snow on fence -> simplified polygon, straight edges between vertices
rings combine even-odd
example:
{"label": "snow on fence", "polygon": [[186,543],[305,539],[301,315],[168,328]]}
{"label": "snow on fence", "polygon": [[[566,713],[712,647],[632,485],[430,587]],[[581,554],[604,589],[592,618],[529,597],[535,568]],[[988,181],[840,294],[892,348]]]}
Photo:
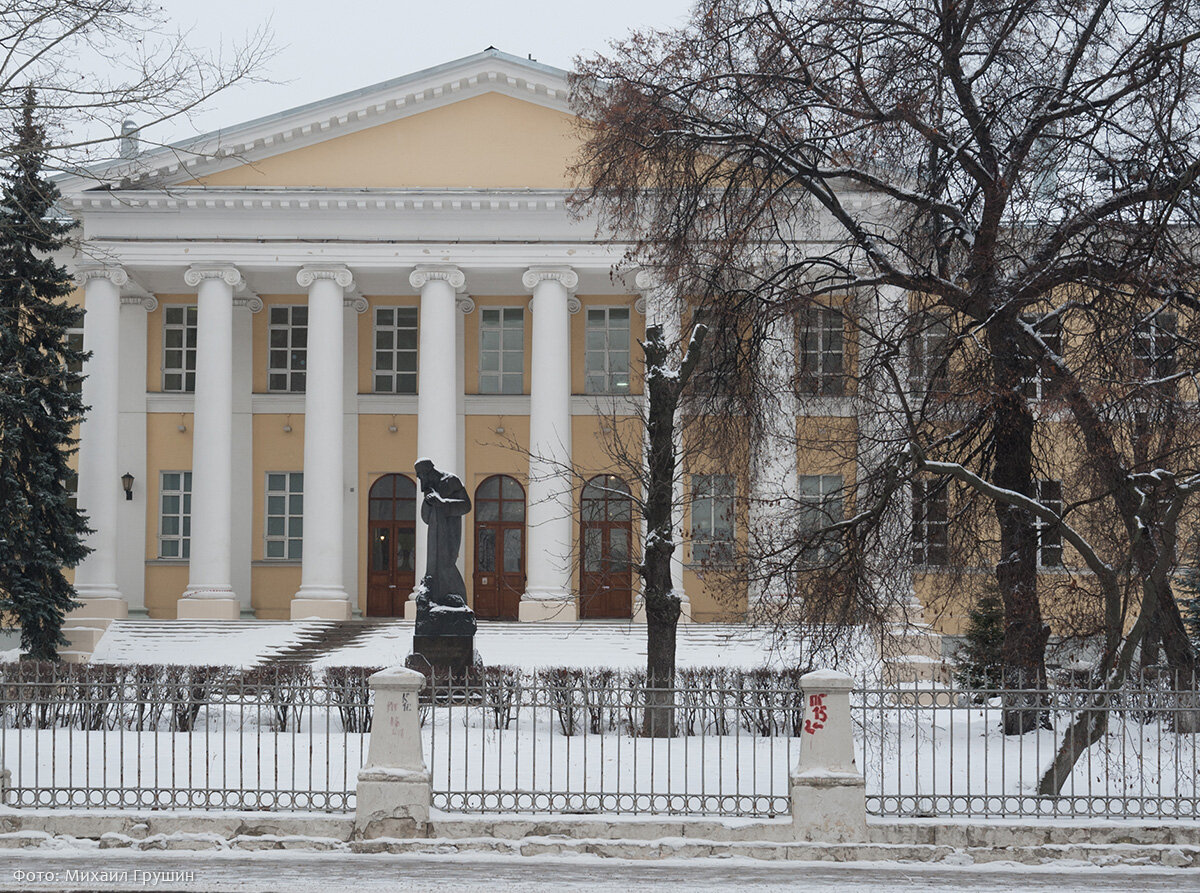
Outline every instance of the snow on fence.
{"label": "snow on fence", "polygon": [[[790,814],[788,774],[797,764],[805,715],[798,670],[694,669],[679,673],[678,687],[656,699],[639,672],[553,669],[530,672],[492,666],[465,683],[436,679],[420,696],[423,750],[433,778],[433,805],[452,811],[590,812],[770,816]],[[371,723],[370,668],[332,668],[316,675],[303,666],[252,670],[197,667],[0,664],[0,766],[12,775],[0,798],[5,805],[353,811],[357,775],[366,755]],[[1197,783],[1200,694],[1154,681],[1108,693],[1062,684],[1047,690],[962,689],[931,683],[886,687],[867,681],[852,696],[858,766],[866,777],[867,811],[886,816],[1031,816],[1200,817]],[[1037,794],[1039,781],[1081,708],[1108,714],[1108,730],[1083,755],[1057,796]],[[1003,735],[1001,723],[1006,706],[1035,710],[1038,728],[1023,735]],[[674,737],[647,734],[667,723]]]}
{"label": "snow on fence", "polygon": [[[886,687],[864,683],[852,698],[859,765],[865,776],[868,813],[890,816],[1193,818],[1199,817],[1197,733],[1200,729],[1200,693],[1164,679],[1146,679],[1109,692],[1065,683],[1045,689],[960,688],[932,683]],[[1039,794],[1039,782],[1082,712],[1095,720],[1106,714],[1105,734],[1083,752],[1056,794]],[[1006,709],[1026,711],[1033,729],[1022,734],[1004,735],[1002,721]]]}

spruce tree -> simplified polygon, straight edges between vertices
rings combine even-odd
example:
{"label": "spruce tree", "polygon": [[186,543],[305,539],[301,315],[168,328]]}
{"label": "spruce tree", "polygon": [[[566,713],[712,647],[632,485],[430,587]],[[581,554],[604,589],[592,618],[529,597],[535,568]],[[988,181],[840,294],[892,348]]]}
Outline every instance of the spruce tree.
{"label": "spruce tree", "polygon": [[0,174],[0,615],[6,625],[19,624],[23,658],[56,661],[58,646],[66,644],[61,630],[66,612],[77,603],[63,570],[76,565],[88,552],[82,538],[88,531],[85,519],[72,503],[68,486],[68,460],[78,444],[74,434],[84,410],[77,388],[82,376],[70,369],[79,367],[86,355],[68,345],[68,330],[81,324],[83,311],[65,300],[74,288],[71,277],[51,254],[64,246],[73,224],[56,217],[57,187],[43,175],[46,158],[44,127],[37,120],[35,91],[27,88],[9,145],[10,166]]}
{"label": "spruce tree", "polygon": [[994,584],[988,584],[969,611],[964,639],[955,656],[954,678],[963,688],[995,688],[1000,686],[1003,680],[1004,605]]}

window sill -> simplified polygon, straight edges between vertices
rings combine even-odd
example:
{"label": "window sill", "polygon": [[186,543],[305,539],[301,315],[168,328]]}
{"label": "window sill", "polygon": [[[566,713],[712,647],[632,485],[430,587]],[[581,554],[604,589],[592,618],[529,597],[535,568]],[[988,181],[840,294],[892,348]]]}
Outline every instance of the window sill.
{"label": "window sill", "polygon": [[251,561],[251,567],[300,567],[302,564],[302,560],[296,559],[257,559]]}

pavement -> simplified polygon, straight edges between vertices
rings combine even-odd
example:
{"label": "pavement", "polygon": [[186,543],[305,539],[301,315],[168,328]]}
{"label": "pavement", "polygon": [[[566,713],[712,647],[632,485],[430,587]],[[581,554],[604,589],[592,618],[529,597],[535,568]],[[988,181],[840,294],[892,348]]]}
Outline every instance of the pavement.
{"label": "pavement", "polygon": [[908,863],[757,863],[746,859],[664,860],[651,863],[590,857],[499,858],[453,855],[361,855],[342,853],[118,853],[96,850],[6,852],[0,868],[0,890],[109,891],[152,890],[184,893],[238,891],[319,891],[323,893],[390,891],[525,893],[547,890],[629,893],[633,890],[702,890],[706,893],[828,890],[851,891],[970,891],[974,893],[1054,893],[1122,891],[1200,891],[1200,870],[1149,867],[1071,865],[1035,866],[994,862],[983,866],[923,865]]}

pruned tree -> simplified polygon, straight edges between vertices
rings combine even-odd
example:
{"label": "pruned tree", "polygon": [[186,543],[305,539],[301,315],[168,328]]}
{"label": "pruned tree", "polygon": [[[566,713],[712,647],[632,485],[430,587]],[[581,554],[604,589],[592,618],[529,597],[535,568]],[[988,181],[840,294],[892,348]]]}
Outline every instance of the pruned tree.
{"label": "pruned tree", "polygon": [[[1196,666],[1169,585],[1175,545],[1167,520],[1191,489],[1192,457],[1176,445],[1162,455],[1136,457],[1124,419],[1109,409],[1151,400],[1166,406],[1157,376],[1128,376],[1099,389],[1091,354],[1055,344],[1054,327],[1111,334],[1139,319],[1194,310],[1197,155],[1197,11],[1158,0],[1077,3],[1014,0],[998,5],[857,0],[836,3],[706,0],[679,31],[634,35],[603,55],[581,61],[574,83],[576,107],[587,122],[580,164],[584,199],[688,291],[705,294],[705,283],[767,258],[771,272],[752,285],[761,302],[782,314],[843,295],[884,310],[858,319],[871,350],[857,361],[892,380],[890,395],[869,407],[888,416],[874,441],[890,445],[861,473],[854,512],[822,533],[843,532],[847,556],[873,554],[861,545],[889,528],[915,471],[950,475],[993,504],[995,578],[1005,611],[1004,661],[1011,678],[1043,682],[1046,634],[1037,562],[1039,530],[1072,527],[1035,484],[1035,443],[1043,415],[1027,388],[1044,375],[1095,487],[1088,498],[1116,519],[1128,548],[1128,564],[1113,563],[1073,527],[1073,543],[1104,588],[1105,643],[1095,678],[1119,685],[1142,633],[1161,643],[1173,669],[1193,679]],[[971,387],[938,394],[928,387],[914,396],[906,382],[912,359],[904,336],[919,312],[948,321]],[[1030,730],[1042,717],[1033,709],[1007,712],[1006,732]],[[1130,637],[1116,623],[1123,609],[1140,618]],[[1123,600],[1126,578],[1140,581],[1136,601]],[[1153,492],[1172,492],[1159,512]]]}

